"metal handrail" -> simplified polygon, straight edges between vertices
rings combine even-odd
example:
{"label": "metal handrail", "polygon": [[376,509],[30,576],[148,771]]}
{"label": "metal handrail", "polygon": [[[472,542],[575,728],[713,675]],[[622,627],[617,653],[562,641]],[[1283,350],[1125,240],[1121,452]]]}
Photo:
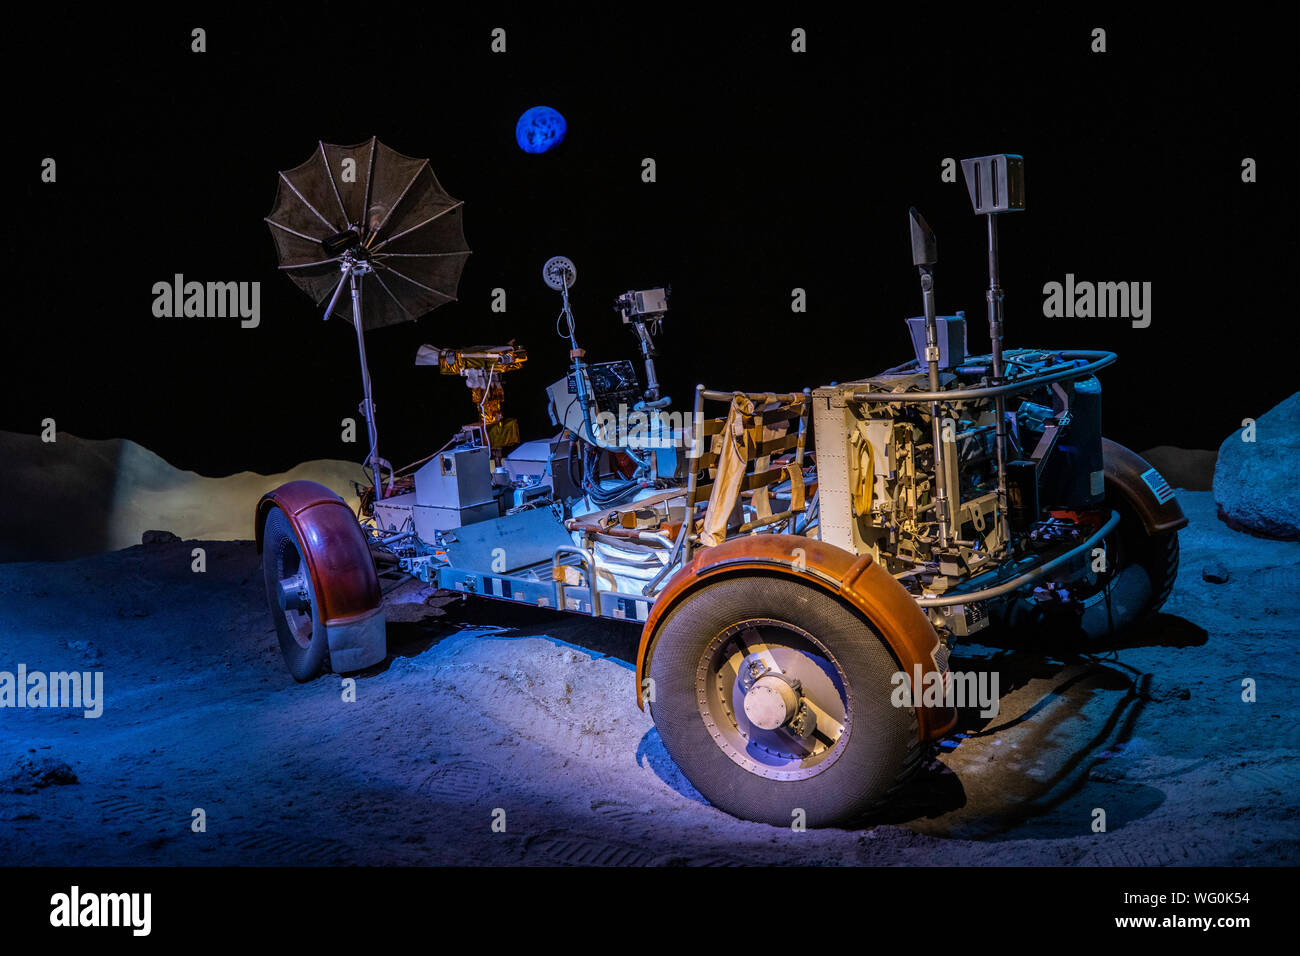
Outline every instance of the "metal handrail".
{"label": "metal handrail", "polygon": [[936,401],[940,402],[990,398],[1017,393],[1065,379],[1080,378],[1093,373],[1114,363],[1117,359],[1116,353],[1104,351],[1063,351],[1058,353],[1066,361],[1084,361],[1089,364],[1075,366],[1046,374],[1038,374],[1001,385],[966,389],[942,390],[935,392],[887,392],[869,391],[870,385],[857,385],[844,390],[845,397],[855,401],[875,403],[926,403]]}
{"label": "metal handrail", "polygon": [[597,617],[601,615],[600,600],[594,555],[590,550],[572,545],[560,545],[554,549],[552,560],[553,583],[556,595],[557,609],[565,610],[564,592],[567,586],[563,581],[555,577],[555,573],[561,566],[561,554],[571,554],[580,557],[584,563],[584,569],[587,573],[593,616]]}
{"label": "metal handrail", "polygon": [[1016,590],[1095,546],[1120,523],[1120,515],[1112,510],[1110,519],[1095,533],[1081,544],[1059,556],[1022,574],[996,585],[974,591],[946,594],[930,598],[917,598],[916,603],[922,607],[935,607],[969,603],[992,599]]}
{"label": "metal handrail", "polygon": [[696,386],[703,398],[714,401],[730,401],[735,395],[741,395],[755,402],[764,402],[773,401],[783,403],[791,403],[797,400],[804,400],[808,397],[806,393],[783,393],[761,392],[723,391],[707,389],[702,386]]}

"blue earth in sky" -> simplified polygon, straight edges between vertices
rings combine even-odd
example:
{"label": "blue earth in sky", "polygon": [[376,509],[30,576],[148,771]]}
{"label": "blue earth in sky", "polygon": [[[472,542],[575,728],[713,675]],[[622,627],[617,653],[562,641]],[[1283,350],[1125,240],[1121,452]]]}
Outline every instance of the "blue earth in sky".
{"label": "blue earth in sky", "polygon": [[536,106],[525,111],[520,117],[516,125],[516,137],[519,147],[527,153],[540,154],[552,149],[563,141],[567,128],[565,118],[555,109],[545,106]]}

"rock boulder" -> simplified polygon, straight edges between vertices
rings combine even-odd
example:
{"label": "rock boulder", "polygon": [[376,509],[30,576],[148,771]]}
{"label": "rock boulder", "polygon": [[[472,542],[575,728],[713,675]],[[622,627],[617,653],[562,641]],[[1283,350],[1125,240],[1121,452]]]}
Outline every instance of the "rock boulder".
{"label": "rock boulder", "polygon": [[1300,392],[1297,392],[1255,420],[1253,436],[1243,428],[1228,436],[1220,446],[1213,481],[1213,491],[1220,518],[1236,529],[1273,538],[1300,540]]}

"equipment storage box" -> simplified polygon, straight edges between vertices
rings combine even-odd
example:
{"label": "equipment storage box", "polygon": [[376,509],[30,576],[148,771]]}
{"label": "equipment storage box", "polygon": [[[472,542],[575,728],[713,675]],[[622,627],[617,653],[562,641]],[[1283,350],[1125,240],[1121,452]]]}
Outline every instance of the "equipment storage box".
{"label": "equipment storage box", "polygon": [[422,527],[426,530],[452,528],[496,517],[499,511],[491,483],[489,451],[484,447],[460,446],[439,454],[415,473],[416,498],[415,519],[416,530],[423,535]]}
{"label": "equipment storage box", "polygon": [[[936,316],[937,343],[940,350],[939,367],[946,370],[957,367],[965,361],[967,349],[966,325],[964,316]],[[918,363],[923,367],[927,365],[925,352],[926,344],[925,316],[917,316],[906,319]]]}

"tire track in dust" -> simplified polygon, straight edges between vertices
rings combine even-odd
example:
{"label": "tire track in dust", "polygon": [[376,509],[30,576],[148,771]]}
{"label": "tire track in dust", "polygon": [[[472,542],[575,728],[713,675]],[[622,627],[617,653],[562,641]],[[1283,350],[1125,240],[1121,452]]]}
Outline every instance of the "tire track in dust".
{"label": "tire track in dust", "polygon": [[255,860],[240,859],[245,863],[257,862],[262,863],[316,864],[347,863],[353,860],[353,851],[348,845],[329,840],[309,841],[280,832],[273,831],[242,835],[221,848],[228,852],[233,848],[243,855],[252,854]]}
{"label": "tire track in dust", "polygon": [[525,848],[525,862],[532,853],[538,853],[554,863],[569,866],[599,866],[642,867],[652,865],[656,859],[654,855],[635,846],[608,841],[575,836],[565,831],[550,830],[530,841]]}
{"label": "tire track in dust", "polygon": [[1218,859],[1222,856],[1209,845],[1199,842],[1174,846],[1168,845],[1138,849],[1130,847],[1110,847],[1092,849],[1070,865],[1124,867],[1136,867],[1208,865],[1209,861]]}
{"label": "tire track in dust", "polygon": [[99,811],[101,822],[107,826],[120,825],[127,828],[127,832],[138,831],[148,825],[153,825],[162,830],[189,825],[190,812],[188,808],[179,814],[162,794],[148,802],[131,793],[107,792],[90,798],[89,803]]}
{"label": "tire track in dust", "polygon": [[[259,827],[255,832],[232,832],[228,837],[222,830],[211,828],[206,833],[217,836],[219,842],[195,850],[222,856],[239,853],[239,862],[261,862],[314,864],[349,861],[353,851],[345,844],[327,840],[305,840],[296,836]],[[153,802],[144,801],[131,794],[108,793],[90,799],[90,804],[98,809],[101,821],[114,832],[140,837],[142,843],[153,845],[147,835],[151,827],[159,836],[168,839],[189,835],[192,811],[188,804],[178,813],[175,802],[160,796]],[[255,860],[243,859],[251,853]]]}
{"label": "tire track in dust", "polygon": [[645,815],[628,803],[597,803],[593,808],[601,822],[609,821],[629,831],[622,840],[595,836],[577,835],[570,830],[551,829],[525,843],[525,863],[529,854],[539,854],[548,860],[561,865],[635,867],[673,865],[700,867],[741,865],[740,861],[709,852],[694,853],[672,846],[672,841],[662,849],[657,845],[656,830],[646,822]]}

